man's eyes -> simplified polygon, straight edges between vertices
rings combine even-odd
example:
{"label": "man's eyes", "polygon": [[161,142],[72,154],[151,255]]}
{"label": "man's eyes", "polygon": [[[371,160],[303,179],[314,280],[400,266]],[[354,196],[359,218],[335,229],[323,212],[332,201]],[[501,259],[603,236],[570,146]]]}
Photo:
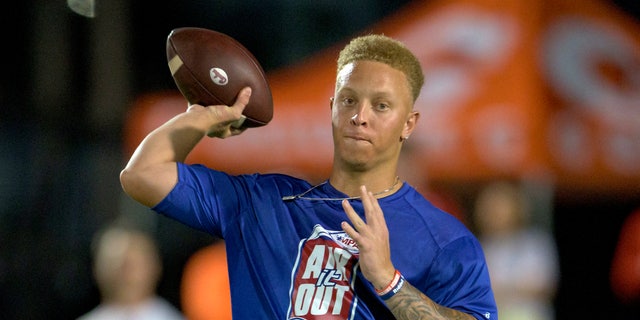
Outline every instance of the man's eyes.
{"label": "man's eyes", "polygon": [[[377,102],[373,104],[375,110],[382,111],[386,110],[390,108],[390,104],[389,104],[385,102]],[[357,104],[359,102],[354,98],[349,97],[345,97],[341,99],[342,104],[346,106],[352,106]]]}
{"label": "man's eyes", "polygon": [[344,98],[342,99],[343,103],[343,104],[347,105],[351,105],[355,103],[355,99],[351,98]]}
{"label": "man's eyes", "polygon": [[376,109],[381,111],[389,109],[389,105],[384,103],[381,103],[376,105]]}

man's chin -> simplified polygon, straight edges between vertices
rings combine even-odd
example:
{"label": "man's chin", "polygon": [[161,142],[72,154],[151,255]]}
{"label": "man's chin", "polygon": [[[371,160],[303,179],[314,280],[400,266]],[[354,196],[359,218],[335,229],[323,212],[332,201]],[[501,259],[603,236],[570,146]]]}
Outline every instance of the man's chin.
{"label": "man's chin", "polygon": [[354,156],[353,154],[345,157],[340,158],[339,161],[344,164],[344,167],[347,168],[352,171],[366,171],[370,166],[370,158],[362,156]]}

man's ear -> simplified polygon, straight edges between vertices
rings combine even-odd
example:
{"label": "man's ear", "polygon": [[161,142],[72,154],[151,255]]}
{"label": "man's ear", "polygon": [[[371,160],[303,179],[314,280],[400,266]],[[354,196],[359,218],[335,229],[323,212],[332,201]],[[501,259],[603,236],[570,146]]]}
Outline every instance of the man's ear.
{"label": "man's ear", "polygon": [[331,110],[334,101],[334,97],[330,97],[329,102],[329,106]]}
{"label": "man's ear", "polygon": [[412,111],[408,116],[404,126],[403,132],[401,138],[407,140],[413,132],[419,119],[420,115],[421,114],[417,111]]}

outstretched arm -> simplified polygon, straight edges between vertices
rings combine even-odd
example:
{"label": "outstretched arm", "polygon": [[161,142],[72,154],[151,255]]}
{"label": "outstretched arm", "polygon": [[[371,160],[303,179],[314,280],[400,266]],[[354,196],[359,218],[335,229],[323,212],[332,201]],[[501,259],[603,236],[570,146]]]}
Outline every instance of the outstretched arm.
{"label": "outstretched arm", "polygon": [[170,192],[177,182],[177,162],[182,162],[204,136],[224,138],[239,134],[243,131],[232,127],[233,123],[241,118],[243,109],[249,101],[251,93],[251,88],[244,88],[238,95],[234,105],[230,106],[220,105],[204,107],[199,105],[192,105],[188,107],[187,111],[176,116],[147,135],[135,151],[124,169],[120,172],[120,179],[123,190],[135,200],[149,207],[156,205]]}
{"label": "outstretched arm", "polygon": [[[343,207],[353,226],[346,222],[342,223],[343,230],[357,243],[360,254],[360,267],[364,275],[373,285],[376,290],[384,290],[394,278],[396,272],[391,260],[388,230],[384,218],[383,213],[374,195],[361,186],[361,196],[365,213],[366,222],[361,219],[346,199],[342,203]],[[404,281],[398,291],[386,300],[387,307],[391,310],[396,319],[476,319],[472,315],[439,305],[409,283]]]}

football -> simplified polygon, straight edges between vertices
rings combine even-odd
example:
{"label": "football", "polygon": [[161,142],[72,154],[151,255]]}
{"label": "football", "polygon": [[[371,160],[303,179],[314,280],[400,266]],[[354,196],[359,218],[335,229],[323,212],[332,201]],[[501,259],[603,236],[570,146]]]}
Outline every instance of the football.
{"label": "football", "polygon": [[271,91],[264,70],[252,53],[236,40],[225,34],[209,29],[192,27],[174,28],[167,37],[166,49],[168,64],[174,81],[179,90],[190,104],[211,105],[232,105],[241,89],[247,86],[252,87],[252,94],[249,102],[243,112],[244,119],[232,126],[239,128],[262,127],[271,121],[273,114],[273,101]]}

